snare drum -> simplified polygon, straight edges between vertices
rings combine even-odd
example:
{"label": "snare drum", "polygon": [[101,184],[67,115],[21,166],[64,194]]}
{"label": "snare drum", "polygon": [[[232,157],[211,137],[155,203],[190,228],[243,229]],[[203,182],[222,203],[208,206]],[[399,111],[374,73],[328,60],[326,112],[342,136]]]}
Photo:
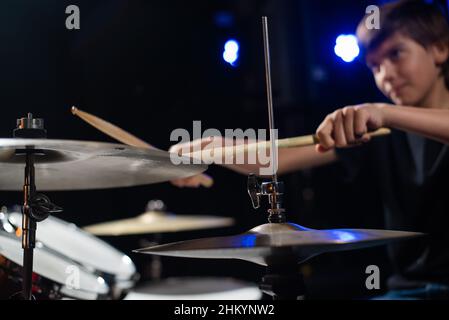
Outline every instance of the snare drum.
{"label": "snare drum", "polygon": [[[107,298],[109,292],[109,288],[104,279],[91,273],[82,266],[60,254],[52,250],[47,248],[41,243],[37,242],[34,252],[33,273],[33,284],[32,291],[34,296],[39,299],[100,299]],[[23,257],[23,250],[21,246],[21,239],[13,233],[9,233],[0,229],[0,298],[7,299],[12,295],[21,290]]]}
{"label": "snare drum", "polygon": [[[36,239],[44,244],[48,248],[54,251],[58,252],[81,265],[92,273],[104,279],[110,290],[109,295],[111,299],[122,299],[134,285],[138,279],[138,275],[134,264],[130,258],[110,245],[96,237],[82,230],[72,223],[68,223],[60,219],[51,216],[38,224],[36,235]],[[8,214],[8,219],[13,226],[21,227],[22,214],[16,209]]]}

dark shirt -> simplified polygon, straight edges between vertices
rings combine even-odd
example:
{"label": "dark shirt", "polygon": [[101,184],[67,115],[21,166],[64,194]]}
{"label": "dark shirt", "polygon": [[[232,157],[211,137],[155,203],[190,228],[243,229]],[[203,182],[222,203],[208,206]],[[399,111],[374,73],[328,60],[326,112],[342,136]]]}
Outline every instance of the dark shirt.
{"label": "dark shirt", "polygon": [[350,175],[354,177],[361,170],[373,170],[374,182],[379,189],[384,210],[386,228],[390,230],[398,230],[422,232],[427,234],[425,238],[402,241],[389,245],[388,250],[395,272],[388,282],[391,289],[422,286],[428,283],[436,283],[449,284],[449,155],[448,146],[434,141],[399,131],[393,130],[391,135],[374,139],[362,147],[337,150],[337,155]]}

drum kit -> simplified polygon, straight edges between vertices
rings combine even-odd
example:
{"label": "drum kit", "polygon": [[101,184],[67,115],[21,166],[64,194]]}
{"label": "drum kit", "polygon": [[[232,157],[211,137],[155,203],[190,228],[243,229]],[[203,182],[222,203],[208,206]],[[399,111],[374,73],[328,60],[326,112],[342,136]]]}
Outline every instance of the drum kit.
{"label": "drum kit", "polygon": [[[132,293],[140,278],[132,259],[95,235],[111,236],[118,235],[149,234],[156,234],[177,231],[232,226],[233,220],[229,218],[194,216],[179,216],[179,222],[176,215],[167,213],[167,219],[164,214],[155,210],[144,214],[160,214],[148,220],[144,219],[142,228],[142,220],[136,219],[123,220],[125,225],[117,233],[116,222],[112,222],[108,230],[108,224],[86,227],[90,232],[80,229],[76,225],[52,216],[39,223],[39,229],[36,235],[36,248],[34,260],[33,294],[42,299],[118,299],[134,297],[138,299],[148,298],[150,293],[159,290],[157,286],[161,286],[161,281],[153,281],[151,287],[146,288],[147,294],[143,295],[141,287],[139,292]],[[21,282],[21,254],[19,237],[21,236],[22,206],[14,206],[10,209],[3,207],[0,216],[0,264],[2,269],[8,276],[11,289]],[[181,289],[199,285],[200,281],[195,284],[193,280],[177,279]],[[0,298],[8,298],[11,290],[0,286]],[[70,283],[69,273],[77,274],[77,283]],[[213,287],[211,279],[202,290]],[[234,285],[234,289],[239,290],[243,288],[241,281],[239,288]],[[151,201],[151,205],[160,204],[160,201]],[[173,283],[174,279],[168,279],[169,283]],[[219,278],[215,283],[224,280]],[[154,226],[151,221],[155,222]]]}
{"label": "drum kit", "polygon": [[[32,114],[19,120],[12,139],[0,139],[0,190],[23,191],[24,204],[11,210],[3,208],[0,214],[0,290],[2,298],[23,299],[108,299],[139,298],[140,291],[130,292],[138,283],[139,277],[134,263],[128,256],[97,237],[172,232],[231,226],[233,219],[209,216],[178,216],[168,212],[158,203],[153,203],[141,216],[89,226],[83,229],[50,215],[61,212],[62,208],[52,203],[47,196],[37,191],[101,189],[142,185],[174,180],[202,174],[208,167],[203,164],[172,164],[170,153],[155,148],[113,125],[82,112],[76,108],[71,111],[124,144],[47,139],[42,119],[33,118]],[[305,296],[304,280],[299,270],[299,264],[321,253],[365,248],[420,236],[420,233],[399,231],[354,229],[314,230],[288,222],[282,203],[284,189],[274,170],[271,179],[260,184],[254,175],[248,177],[248,192],[255,208],[259,207],[261,197],[267,196],[270,204],[268,222],[239,235],[191,240],[157,245],[135,250],[135,252],[159,256],[184,257],[203,259],[239,259],[268,267],[255,296],[254,287],[250,287],[252,296],[259,298],[262,291],[276,299],[297,299]],[[216,287],[215,291],[230,292],[234,298],[237,293],[249,288],[240,283],[203,278],[200,282],[176,280],[152,284],[151,292],[171,293],[163,297],[170,299],[175,296],[192,298],[191,292],[183,291],[186,286],[198,292],[197,298],[211,298],[209,287]],[[274,129],[267,22],[263,16],[265,59],[270,129]],[[277,167],[276,152],[271,152],[273,168]],[[275,150],[276,142],[270,135],[271,150]],[[204,174],[203,185],[211,185],[210,180]]]}

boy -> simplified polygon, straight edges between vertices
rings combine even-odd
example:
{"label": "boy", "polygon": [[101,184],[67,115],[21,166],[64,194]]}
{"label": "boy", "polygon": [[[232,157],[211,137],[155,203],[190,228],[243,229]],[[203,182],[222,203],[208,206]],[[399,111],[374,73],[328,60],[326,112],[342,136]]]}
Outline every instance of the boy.
{"label": "boy", "polygon": [[[449,26],[443,13],[435,6],[422,1],[400,1],[380,7],[381,29],[366,29],[365,17],[358,26],[357,37],[365,52],[366,61],[372,72],[377,86],[395,105],[375,103],[347,107],[337,110],[326,117],[316,131],[321,143],[316,147],[279,150],[279,174],[330,163],[338,160],[343,162],[354,175],[368,163],[374,170],[381,193],[387,229],[398,230],[419,231],[429,234],[425,241],[406,241],[388,248],[396,274],[387,281],[391,291],[385,298],[402,299],[449,298],[449,199],[446,189],[449,173],[449,116]],[[366,133],[381,127],[395,128],[390,136],[375,139],[359,148],[343,148],[367,143],[370,139]],[[243,173],[257,172],[258,165],[225,165],[233,170]],[[197,186],[196,177],[173,182],[179,186]],[[210,140],[192,142],[206,148]],[[172,146],[172,151],[178,151],[183,145]]]}

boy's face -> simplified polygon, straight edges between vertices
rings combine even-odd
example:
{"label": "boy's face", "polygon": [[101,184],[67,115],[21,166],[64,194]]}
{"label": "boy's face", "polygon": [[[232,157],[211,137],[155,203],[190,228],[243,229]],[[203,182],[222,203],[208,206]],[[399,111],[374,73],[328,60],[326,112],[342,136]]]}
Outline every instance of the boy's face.
{"label": "boy's face", "polygon": [[383,94],[393,101],[396,105],[423,106],[438,81],[445,81],[440,77],[441,69],[438,65],[441,61],[441,57],[435,54],[435,48],[426,49],[414,40],[397,32],[388,38],[377,48],[370,51],[366,57],[367,64],[370,68],[374,76],[377,87],[381,90]]}

